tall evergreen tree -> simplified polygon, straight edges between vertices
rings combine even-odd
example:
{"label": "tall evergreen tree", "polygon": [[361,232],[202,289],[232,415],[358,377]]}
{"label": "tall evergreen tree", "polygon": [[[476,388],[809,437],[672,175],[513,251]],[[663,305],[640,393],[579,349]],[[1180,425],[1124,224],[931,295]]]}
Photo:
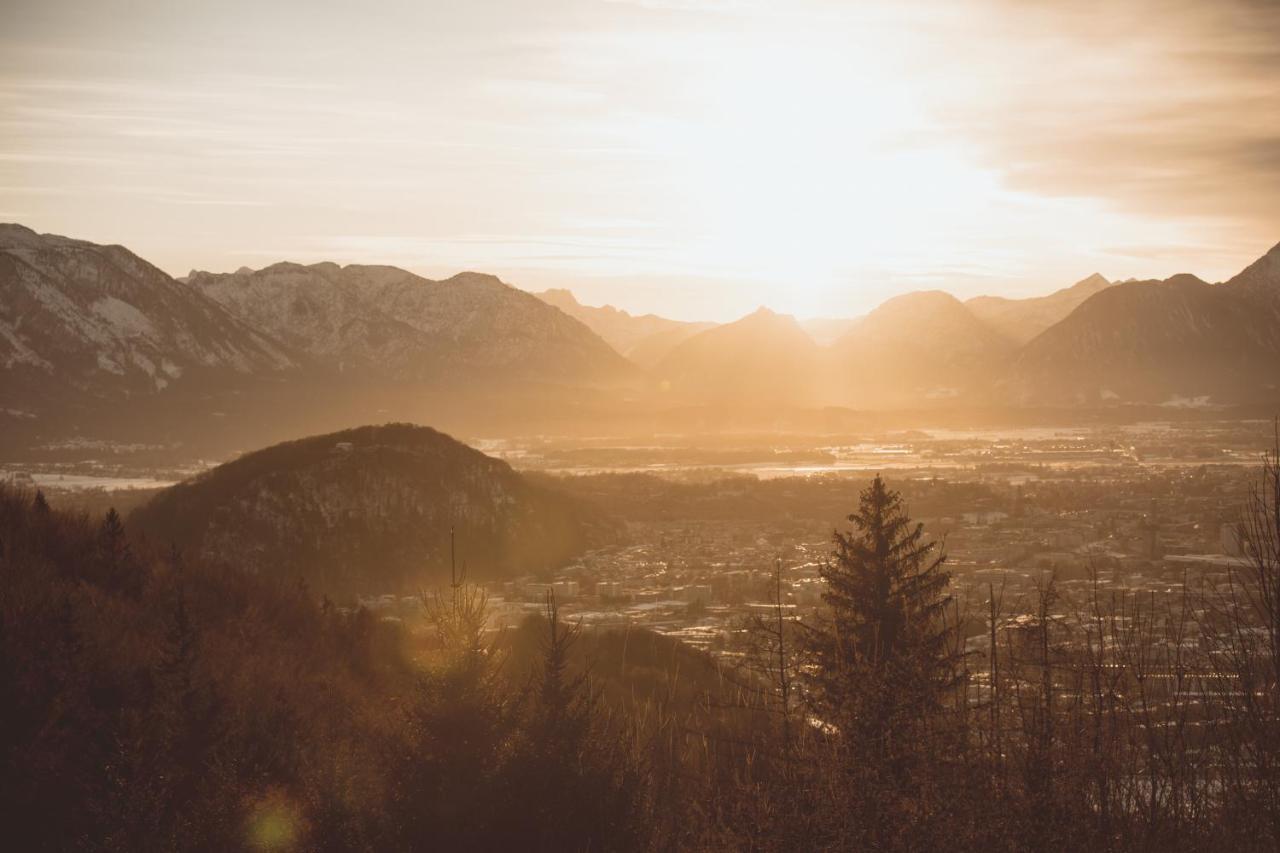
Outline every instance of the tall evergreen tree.
{"label": "tall evergreen tree", "polygon": [[849,532],[835,532],[832,559],[821,571],[828,588],[823,596],[830,612],[805,627],[804,639],[815,666],[811,694],[819,716],[840,730],[844,741],[856,749],[860,760],[890,757],[915,743],[920,731],[942,707],[946,693],[958,678],[952,631],[946,623],[948,574],[941,569],[946,557],[934,542],[924,539],[923,524],[912,524],[899,493],[888,489],[879,475],[861,494],[858,511],[847,517],[853,526]]}
{"label": "tall evergreen tree", "polygon": [[103,519],[98,532],[98,552],[97,581],[106,586],[119,589],[135,597],[141,590],[143,580],[142,568],[129,543],[123,523],[117,511],[112,506]]}

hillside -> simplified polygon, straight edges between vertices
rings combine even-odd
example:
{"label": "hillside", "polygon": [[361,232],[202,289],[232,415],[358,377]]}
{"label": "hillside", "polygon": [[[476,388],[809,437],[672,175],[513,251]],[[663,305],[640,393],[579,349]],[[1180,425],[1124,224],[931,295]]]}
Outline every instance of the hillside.
{"label": "hillside", "polygon": [[129,517],[131,527],[158,540],[169,541],[207,561],[286,578],[301,576],[314,588],[335,595],[411,592],[426,582],[449,577],[451,525],[455,528],[458,553],[476,580],[544,570],[569,560],[591,542],[609,538],[613,528],[575,501],[528,482],[504,462],[489,457],[427,427],[395,424],[365,427],[288,442],[249,454],[163,491]]}
{"label": "hillside", "polygon": [[777,314],[763,307],[736,321],[701,332],[675,347],[652,371],[665,392],[678,399],[766,406],[774,403],[805,404],[813,402],[821,391],[822,350],[791,316]]}
{"label": "hillside", "polygon": [[1139,402],[1184,405],[1227,404],[1275,399],[1280,361],[1280,277],[1275,276],[1280,250],[1279,246],[1228,283],[1214,286],[1188,274],[1177,275],[1162,281],[1125,282],[1106,289],[1084,302],[1071,315],[1030,342],[1019,354],[1006,381],[1009,393],[1019,401],[1077,404]]}
{"label": "hillside", "polygon": [[215,301],[183,285],[121,246],[106,246],[33,231],[21,225],[0,225],[0,355],[6,375],[3,405],[23,411],[70,397],[112,400],[154,394],[179,385],[191,385],[254,375],[270,375],[299,366],[288,348],[233,316]]}
{"label": "hillside", "polygon": [[958,299],[941,291],[914,292],[890,299],[867,315],[831,346],[831,357],[841,386],[858,406],[910,405],[959,397],[981,387],[1012,346],[975,317]]}
{"label": "hillside", "polygon": [[36,233],[20,225],[0,225],[0,439],[20,455],[70,443],[146,447],[161,455],[182,452],[189,458],[219,457],[301,434],[324,432],[375,417],[385,420],[426,421],[481,431],[539,426],[555,430],[576,422],[582,410],[616,407],[616,391],[635,388],[641,372],[580,322],[491,276],[468,272],[434,282],[393,267],[282,264],[224,275],[198,272],[177,280],[122,247]]}
{"label": "hillside", "polygon": [[217,301],[238,317],[311,356],[315,361],[339,372],[395,381],[426,382],[522,378],[548,382],[614,382],[630,377],[631,366],[585,325],[493,276],[466,272],[438,282],[390,266],[279,263],[263,269],[222,274],[194,271],[187,277],[191,287]]}
{"label": "hillside", "polygon": [[642,850],[673,845],[647,845],[655,815],[674,810],[672,798],[651,801],[638,758],[620,750],[614,718],[641,721],[647,696],[655,695],[684,716],[718,684],[711,659],[649,632],[593,636],[574,647],[566,675],[574,679],[589,665],[606,711],[574,715],[573,738],[546,725],[545,705],[527,687],[543,673],[545,622],[484,640],[493,653],[477,656],[438,641],[421,602],[405,608],[405,620],[380,619],[367,609],[338,607],[293,580],[274,578],[151,548],[113,516],[98,523],[81,514],[60,512],[0,482],[0,637],[0,811],[5,817],[6,849],[29,851],[130,850]]}

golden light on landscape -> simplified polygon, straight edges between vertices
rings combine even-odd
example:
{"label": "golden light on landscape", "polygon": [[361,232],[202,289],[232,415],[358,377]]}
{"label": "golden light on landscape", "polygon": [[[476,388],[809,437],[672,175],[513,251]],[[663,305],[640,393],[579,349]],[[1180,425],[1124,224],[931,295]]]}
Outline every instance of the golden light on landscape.
{"label": "golden light on landscape", "polygon": [[0,20],[0,851],[588,851],[1277,853],[1280,834],[1280,1],[1236,0],[6,0]]}
{"label": "golden light on landscape", "polygon": [[483,268],[526,288],[571,287],[589,301],[684,318],[728,320],[765,303],[783,312],[850,316],[902,291],[940,286],[962,294],[1028,295],[1068,284],[1096,271],[1115,279],[1189,272],[1222,278],[1268,245],[1276,194],[1252,191],[1277,180],[1264,125],[1277,99],[1265,27],[1243,28],[1190,2],[1016,4],[995,0],[914,3],[582,2],[529,6],[511,1],[445,9],[436,4],[392,3],[374,17],[337,4],[297,14],[234,3],[194,7],[186,14],[114,16],[109,5],[82,11],[67,3],[19,4],[10,17],[0,69],[0,215],[55,230],[132,243],[177,275],[194,266],[222,271],[286,258],[396,263],[429,276]]}

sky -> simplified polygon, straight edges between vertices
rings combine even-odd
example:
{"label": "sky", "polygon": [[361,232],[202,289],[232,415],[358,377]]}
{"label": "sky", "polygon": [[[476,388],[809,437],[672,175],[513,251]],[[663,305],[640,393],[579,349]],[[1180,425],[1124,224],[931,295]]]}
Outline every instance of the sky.
{"label": "sky", "polygon": [[111,0],[6,0],[0,39],[0,220],[99,242],[121,243],[174,275],[281,262],[391,263],[434,278],[469,269],[490,272],[521,288],[570,287],[581,301],[688,319],[730,320],[763,305],[800,316],[854,316],[905,290],[944,289],[958,295],[1038,296],[1098,272],[1115,280],[1193,272],[1211,281],[1225,279],[1280,241],[1280,3],[1269,0],[883,0],[876,2],[785,0],[406,0],[402,2]]}

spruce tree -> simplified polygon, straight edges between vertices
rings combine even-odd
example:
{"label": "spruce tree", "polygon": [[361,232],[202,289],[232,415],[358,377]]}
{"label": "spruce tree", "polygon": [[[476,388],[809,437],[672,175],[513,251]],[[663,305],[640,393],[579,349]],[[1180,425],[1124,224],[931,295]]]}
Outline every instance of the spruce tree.
{"label": "spruce tree", "polygon": [[934,542],[925,539],[922,524],[912,524],[899,493],[888,489],[879,475],[861,494],[858,511],[848,516],[852,530],[835,532],[833,557],[820,572],[828,587],[823,596],[830,612],[805,627],[804,640],[813,661],[811,694],[818,717],[841,733],[841,740],[854,749],[861,761],[891,758],[917,743],[922,730],[943,706],[947,691],[956,683],[957,671],[952,631],[946,624],[948,574],[941,569],[946,557]]}
{"label": "spruce tree", "polygon": [[127,537],[123,523],[117,511],[112,507],[108,511],[99,528],[96,581],[108,588],[135,596],[140,592],[142,583],[141,568],[135,558]]}

